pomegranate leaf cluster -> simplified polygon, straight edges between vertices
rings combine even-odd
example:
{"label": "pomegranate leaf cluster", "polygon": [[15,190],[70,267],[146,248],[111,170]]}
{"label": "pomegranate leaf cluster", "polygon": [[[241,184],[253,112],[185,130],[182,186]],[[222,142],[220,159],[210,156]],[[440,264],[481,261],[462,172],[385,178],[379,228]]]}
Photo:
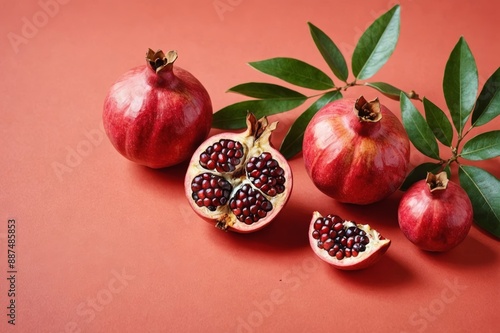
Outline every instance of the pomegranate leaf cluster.
{"label": "pomegranate leaf cluster", "polygon": [[[443,90],[451,121],[443,110],[427,98],[421,98],[414,91],[406,92],[386,82],[369,81],[389,59],[396,47],[400,30],[400,5],[395,5],[371,24],[360,37],[353,52],[350,69],[354,79],[349,81],[349,68],[345,58],[331,38],[312,23],[307,24],[316,47],[332,72],[332,77],[316,67],[298,59],[281,57],[248,63],[256,70],[279,79],[296,87],[292,89],[281,85],[262,82],[247,82],[231,88],[227,91],[252,98],[229,105],[214,113],[213,127],[223,129],[240,129],[245,127],[246,113],[251,110],[258,118],[292,110],[311,100],[310,104],[297,118],[289,129],[280,147],[280,151],[288,160],[301,152],[304,132],[312,117],[327,103],[342,98],[342,92],[356,86],[364,86],[372,88],[389,98],[400,101],[403,124],[415,148],[434,161],[420,164],[411,171],[401,188],[406,191],[414,182],[426,178],[427,172],[437,173],[444,170],[451,176],[450,164],[458,163],[460,184],[468,194],[473,205],[475,222],[491,234],[500,237],[500,181],[485,170],[474,166],[462,164],[462,160],[476,161],[494,158],[500,155],[500,129],[480,134],[465,141],[465,137],[472,129],[488,123],[500,114],[500,68],[489,78],[478,95],[478,71],[472,53],[463,36],[456,44],[445,67]],[[446,159],[441,157],[440,144],[451,149],[451,157]],[[319,92],[312,95],[303,94],[296,88],[306,88]],[[411,100],[422,102],[425,118],[415,106]],[[470,127],[464,130],[469,121]]]}
{"label": "pomegranate leaf cluster", "polygon": [[[373,22],[366,30],[360,38],[353,53],[351,64],[351,70],[354,77],[354,81],[348,82],[349,69],[345,58],[330,37],[312,23],[308,23],[311,36],[317,48],[333,73],[335,79],[316,67],[298,59],[285,57],[279,57],[248,63],[251,67],[263,73],[280,79],[299,88],[305,88],[318,91],[315,95],[308,96],[296,90],[280,85],[261,82],[252,82],[244,83],[228,89],[228,92],[238,93],[251,99],[229,105],[221,109],[214,114],[213,127],[223,129],[241,129],[245,127],[245,118],[248,111],[252,112],[258,117],[267,116],[292,110],[302,105],[309,100],[313,100],[303,113],[297,118],[290,128],[280,147],[280,152],[287,158],[291,158],[301,152],[304,131],[312,117],[326,104],[334,100],[342,98],[342,91],[354,86],[365,86],[372,87],[390,98],[398,100],[401,90],[387,83],[381,82],[359,82],[371,78],[386,63],[393,52],[399,38],[400,22],[400,6],[396,5]],[[407,95],[414,98],[416,94],[412,93]],[[335,81],[342,82],[337,85]]]}
{"label": "pomegranate leaf cluster", "polygon": [[[405,190],[415,182],[425,177],[426,172],[438,172],[445,169],[450,174],[450,164],[457,163],[459,180],[461,186],[467,193],[472,203],[474,211],[474,219],[478,225],[495,236],[500,237],[500,180],[482,168],[464,164],[468,161],[478,161],[490,159],[500,156],[500,129],[481,133],[466,140],[469,133],[472,129],[488,123],[500,114],[500,68],[489,78],[478,95],[478,73],[475,61],[471,51],[465,40],[462,36],[451,53],[446,65],[443,80],[443,91],[451,122],[445,112],[425,97],[423,99],[425,119],[406,95],[401,94],[400,101],[403,124],[413,145],[423,154],[436,161],[420,164],[411,171],[401,189]],[[439,147],[439,143],[451,149],[451,157],[443,158]],[[470,126],[466,129],[470,119]]]}

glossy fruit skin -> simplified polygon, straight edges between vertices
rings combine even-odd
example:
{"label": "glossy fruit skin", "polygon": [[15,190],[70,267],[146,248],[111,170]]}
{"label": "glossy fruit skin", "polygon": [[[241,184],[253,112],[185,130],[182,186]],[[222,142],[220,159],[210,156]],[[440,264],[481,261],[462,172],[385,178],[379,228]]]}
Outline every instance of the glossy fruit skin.
{"label": "glossy fruit skin", "polygon": [[431,192],[425,180],[421,180],[412,185],[403,196],[400,202],[398,210],[398,219],[400,228],[403,233],[410,241],[423,250],[429,251],[440,252],[447,251],[455,247],[463,241],[467,235],[473,222],[473,209],[469,198],[466,193],[460,186],[453,182],[449,181],[446,189]]}
{"label": "glossy fruit skin", "polygon": [[163,168],[178,164],[189,159],[194,151],[208,135],[211,127],[212,119],[212,107],[210,98],[208,93],[201,83],[189,72],[176,66],[172,66],[157,73],[148,64],[131,69],[118,79],[110,89],[104,103],[103,118],[105,132],[116,150],[133,162],[153,168]]}
{"label": "glossy fruit skin", "polygon": [[341,99],[330,103],[325,106],[312,118],[305,131],[303,143],[303,157],[308,174],[317,188],[327,195],[341,202],[364,205],[369,204],[382,200],[397,190],[406,177],[409,163],[410,151],[409,139],[399,119],[384,106],[380,104],[381,119],[376,122],[367,122],[361,121],[354,109],[356,99]]}

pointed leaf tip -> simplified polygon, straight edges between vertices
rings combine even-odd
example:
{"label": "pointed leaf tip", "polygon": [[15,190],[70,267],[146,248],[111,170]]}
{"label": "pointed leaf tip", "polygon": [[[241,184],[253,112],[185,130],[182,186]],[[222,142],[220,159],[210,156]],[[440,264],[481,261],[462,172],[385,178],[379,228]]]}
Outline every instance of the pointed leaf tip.
{"label": "pointed leaf tip", "polygon": [[356,46],[352,56],[352,69],[354,76],[358,79],[367,79],[373,76],[388,60],[394,51],[399,37],[400,25],[400,6],[396,5],[387,12],[375,20],[367,29],[360,38]]}

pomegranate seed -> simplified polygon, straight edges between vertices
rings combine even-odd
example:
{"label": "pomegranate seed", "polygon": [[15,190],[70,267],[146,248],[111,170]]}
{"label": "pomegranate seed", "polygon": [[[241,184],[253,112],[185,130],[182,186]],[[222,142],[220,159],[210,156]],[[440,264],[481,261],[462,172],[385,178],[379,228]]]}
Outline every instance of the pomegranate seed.
{"label": "pomegranate seed", "polygon": [[206,169],[211,170],[215,170],[219,172],[233,172],[241,162],[241,158],[243,157],[243,146],[238,142],[231,140],[222,139],[210,146],[203,152],[200,155],[199,164]]}
{"label": "pomegranate seed", "polygon": [[198,206],[207,208],[211,211],[215,211],[218,207],[227,203],[232,187],[230,183],[222,177],[208,173],[204,173],[197,176],[192,180],[191,189],[193,190],[192,194],[192,198]]}
{"label": "pomegranate seed", "polygon": [[266,201],[263,202],[261,206],[265,211],[269,211],[272,210],[272,206],[271,202],[266,199],[265,199]]}
{"label": "pomegranate seed", "polygon": [[327,226],[322,226],[320,230],[320,234],[327,234],[327,236],[330,230]]}
{"label": "pomegranate seed", "polygon": [[343,250],[339,250],[338,252],[337,250],[336,257],[339,261],[340,260],[344,258],[344,255]]}
{"label": "pomegranate seed", "polygon": [[359,229],[356,227],[348,227],[350,228],[346,229],[346,236],[348,237],[352,236],[356,233],[356,229]]}
{"label": "pomegranate seed", "polygon": [[320,240],[324,242],[329,239],[329,238],[328,234],[321,234],[320,239]]}
{"label": "pomegranate seed", "polygon": [[274,159],[273,160],[271,153],[265,152],[257,157],[250,158],[246,165],[246,171],[248,177],[256,187],[269,196],[275,196],[285,191],[285,184],[286,180],[284,176],[284,170],[280,167],[278,162]]}
{"label": "pomegranate seed", "polygon": [[353,248],[352,247],[354,243],[354,237],[350,236],[352,237],[348,237],[347,241],[347,245],[345,245],[349,248]]}
{"label": "pomegranate seed", "polygon": [[320,230],[322,226],[322,221],[320,218],[316,220],[314,224],[314,229],[316,230]]}
{"label": "pomegranate seed", "polygon": [[312,235],[314,239],[318,239],[320,238],[320,234],[319,231],[315,230],[316,231],[313,231]]}
{"label": "pomegranate seed", "polygon": [[332,248],[334,244],[334,241],[332,239],[328,239],[324,241],[324,245],[323,246],[325,250],[328,250]]}

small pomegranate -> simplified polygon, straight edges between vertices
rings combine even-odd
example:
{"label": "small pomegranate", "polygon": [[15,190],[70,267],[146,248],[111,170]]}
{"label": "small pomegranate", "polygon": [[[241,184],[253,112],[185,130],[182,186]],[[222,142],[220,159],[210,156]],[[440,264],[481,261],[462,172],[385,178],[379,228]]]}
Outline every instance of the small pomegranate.
{"label": "small pomegranate", "polygon": [[429,172],[426,179],[417,182],[411,186],[401,199],[398,210],[398,217],[399,225],[404,235],[413,243],[420,248],[427,251],[447,251],[455,247],[465,239],[471,227],[473,220],[473,210],[471,202],[465,191],[457,184],[449,180],[445,171],[435,175]]}
{"label": "small pomegranate", "polygon": [[410,151],[409,139],[399,119],[376,99],[368,102],[362,96],[358,99],[343,99],[332,102],[323,107],[311,120],[304,133],[303,148],[303,157],[308,174],[317,188],[327,195],[341,202],[357,204],[369,204],[382,200],[394,192],[400,187],[406,176],[409,163]]}
{"label": "small pomegranate", "polygon": [[212,122],[212,105],[208,93],[202,85],[194,76],[184,69],[172,66],[177,58],[176,51],[170,51],[166,55],[160,50],[155,52],[149,49],[146,56],[147,64],[131,69],[116,81],[109,91],[104,103],[103,117],[104,129],[114,147],[124,156],[133,162],[153,168],[161,168],[178,164],[189,159],[201,142],[207,138]]}
{"label": "small pomegranate", "polygon": [[357,224],[355,222],[344,220],[336,215],[328,215],[323,217],[319,212],[315,211],[310,224],[309,233],[310,246],[319,258],[339,269],[346,270],[353,270],[362,269],[370,266],[380,259],[390,246],[391,241],[383,237],[380,233],[373,229],[369,225]]}
{"label": "small pomegranate", "polygon": [[270,145],[270,135],[277,125],[277,121],[269,124],[266,117],[258,120],[250,113],[247,117],[247,130],[242,133],[222,133],[209,138],[195,151],[189,164],[185,179],[185,192],[191,206],[200,216],[209,221],[215,223],[217,227],[224,230],[228,229],[238,232],[245,233],[255,231],[260,229],[272,221],[289,199],[293,185],[291,170],[285,158]]}

